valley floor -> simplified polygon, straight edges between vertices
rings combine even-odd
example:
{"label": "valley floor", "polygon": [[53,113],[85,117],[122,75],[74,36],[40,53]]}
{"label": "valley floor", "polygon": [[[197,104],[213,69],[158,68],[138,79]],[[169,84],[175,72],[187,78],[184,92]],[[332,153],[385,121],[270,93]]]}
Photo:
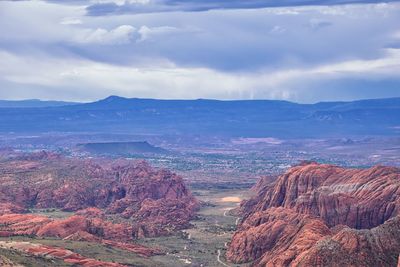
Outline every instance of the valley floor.
{"label": "valley floor", "polygon": [[[138,240],[137,242],[146,246],[159,248],[167,254],[147,258],[116,248],[110,247],[100,244],[86,242],[65,240],[46,238],[45,239],[22,236],[12,237],[4,237],[0,238],[0,242],[4,241],[8,242],[12,241],[21,242],[38,243],[53,247],[59,247],[67,249],[86,257],[108,262],[115,262],[129,266],[167,266],[210,266],[214,267],[223,266],[238,266],[226,262],[225,255],[226,247],[229,242],[239,220],[237,216],[232,215],[230,211],[239,205],[240,200],[248,197],[248,189],[241,189],[219,190],[215,189],[207,190],[192,189],[193,193],[203,204],[195,219],[191,221],[192,228],[180,231],[171,236],[154,238],[147,238]],[[59,260],[36,257],[27,255],[17,251],[1,249],[0,254],[15,264],[20,264],[23,266],[68,266],[70,265]],[[44,215],[58,218],[70,215],[69,213],[64,213],[57,210],[32,210],[35,212]]]}
{"label": "valley floor", "polygon": [[175,235],[166,237],[144,239],[140,241],[141,244],[149,246],[155,246],[160,248],[169,254],[152,257],[152,259],[161,263],[165,266],[233,266],[238,266],[226,262],[225,256],[226,247],[239,221],[239,217],[231,215],[230,211],[238,206],[240,200],[246,198],[248,194],[248,189],[234,190],[200,190],[192,189],[192,191],[197,198],[205,203],[200,210],[196,219],[192,221],[193,228],[182,231]]}

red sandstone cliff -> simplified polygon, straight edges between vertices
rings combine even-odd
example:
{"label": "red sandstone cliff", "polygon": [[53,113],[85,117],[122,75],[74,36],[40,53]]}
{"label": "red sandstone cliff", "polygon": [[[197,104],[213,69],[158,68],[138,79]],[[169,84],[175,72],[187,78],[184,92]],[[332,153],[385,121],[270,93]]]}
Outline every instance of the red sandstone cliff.
{"label": "red sandstone cliff", "polygon": [[[187,227],[198,206],[197,201],[185,186],[181,177],[167,170],[156,170],[152,168],[145,162],[135,162],[124,160],[113,161],[101,159],[89,160],[66,158],[56,154],[43,152],[31,154],[21,155],[0,159],[0,214],[24,212],[28,208],[57,208],[67,211],[76,211],[92,207],[101,208],[106,214],[123,218],[130,223],[129,234],[134,238],[139,237],[164,235],[181,228]],[[53,228],[53,224],[47,226],[49,233]],[[119,231],[115,231],[113,237],[118,237]],[[92,219],[92,223],[96,221]]]}
{"label": "red sandstone cliff", "polygon": [[379,166],[364,170],[358,169],[346,169],[329,165],[318,164],[311,162],[292,168],[278,178],[273,186],[260,183],[257,190],[258,194],[247,202],[242,203],[241,209],[244,216],[244,220],[233,237],[227,253],[227,258],[234,262],[252,262],[256,266],[396,266],[398,255],[400,251],[399,214],[400,202],[400,169]]}

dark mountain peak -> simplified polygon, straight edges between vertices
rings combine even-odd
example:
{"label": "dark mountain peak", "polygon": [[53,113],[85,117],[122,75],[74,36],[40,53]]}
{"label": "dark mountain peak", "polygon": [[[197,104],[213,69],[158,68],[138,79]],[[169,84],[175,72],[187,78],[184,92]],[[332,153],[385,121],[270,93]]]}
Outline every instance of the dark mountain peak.
{"label": "dark mountain peak", "polygon": [[128,100],[128,98],[121,97],[116,95],[111,95],[103,99],[98,101],[99,102],[108,102],[123,101]]}
{"label": "dark mountain peak", "polygon": [[105,98],[94,102],[88,103],[85,105],[87,106],[95,108],[101,107],[102,108],[106,107],[109,108],[115,108],[128,107],[133,104],[133,100],[136,100],[132,98],[126,98],[114,95],[112,95]]}

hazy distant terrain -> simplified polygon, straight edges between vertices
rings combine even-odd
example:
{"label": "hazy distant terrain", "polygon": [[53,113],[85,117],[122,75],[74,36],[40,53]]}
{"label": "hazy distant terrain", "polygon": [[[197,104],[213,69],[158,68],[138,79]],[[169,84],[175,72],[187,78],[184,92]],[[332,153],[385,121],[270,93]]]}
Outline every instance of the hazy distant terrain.
{"label": "hazy distant terrain", "polygon": [[35,99],[30,99],[28,100],[0,100],[0,108],[22,108],[43,107],[47,107],[64,106],[78,104],[73,102],[57,101],[46,101]]}
{"label": "hazy distant terrain", "polygon": [[286,101],[264,100],[219,101],[215,100],[174,100],[130,99],[114,96],[105,99],[91,103],[51,107],[4,108],[0,109],[0,132],[32,133],[47,132],[103,132],[156,135],[217,136],[245,137],[304,138],[339,137],[346,136],[388,136],[400,134],[400,98],[379,99],[348,102],[324,102],[313,104],[300,104]]}
{"label": "hazy distant terrain", "polygon": [[81,144],[77,145],[83,150],[96,154],[105,155],[127,155],[141,153],[150,153],[159,154],[166,153],[167,151],[158,147],[153,146],[144,140],[143,142],[111,142],[91,143]]}

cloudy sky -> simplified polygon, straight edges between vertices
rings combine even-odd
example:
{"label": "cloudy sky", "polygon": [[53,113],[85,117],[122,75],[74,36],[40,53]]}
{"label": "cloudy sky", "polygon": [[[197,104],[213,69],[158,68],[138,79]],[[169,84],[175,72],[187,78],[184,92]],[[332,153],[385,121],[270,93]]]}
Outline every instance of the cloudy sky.
{"label": "cloudy sky", "polygon": [[135,97],[177,99],[213,98],[218,99],[283,99],[300,102],[389,97],[400,96],[400,2],[368,3],[374,1],[346,0],[114,0],[53,0],[49,1],[0,1],[0,99],[23,99],[32,98],[83,101],[90,101],[112,95]]}

